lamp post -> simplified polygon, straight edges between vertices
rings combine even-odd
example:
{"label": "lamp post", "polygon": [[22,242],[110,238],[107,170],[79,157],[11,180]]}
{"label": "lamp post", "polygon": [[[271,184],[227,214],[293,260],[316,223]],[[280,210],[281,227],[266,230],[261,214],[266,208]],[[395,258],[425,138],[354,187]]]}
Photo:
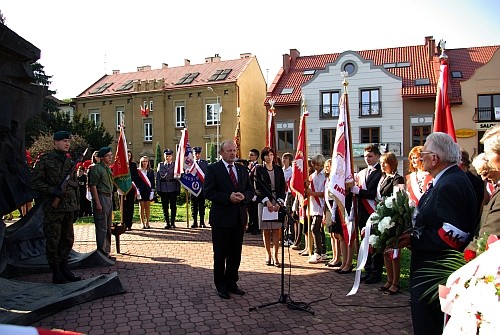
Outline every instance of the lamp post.
{"label": "lamp post", "polygon": [[214,91],[212,87],[207,87],[207,90],[215,94],[216,95],[217,103],[218,110],[216,115],[217,115],[216,121],[217,123],[216,133],[217,149],[217,155],[219,155],[220,147],[219,149],[220,141],[219,137],[220,121],[220,114],[222,111],[222,107],[220,103],[220,96]]}

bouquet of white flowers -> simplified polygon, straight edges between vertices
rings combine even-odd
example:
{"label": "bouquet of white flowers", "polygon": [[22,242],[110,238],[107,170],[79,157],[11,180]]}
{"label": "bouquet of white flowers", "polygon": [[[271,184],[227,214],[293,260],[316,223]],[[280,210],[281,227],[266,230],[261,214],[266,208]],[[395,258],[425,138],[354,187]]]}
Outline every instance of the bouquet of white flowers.
{"label": "bouquet of white flowers", "polygon": [[408,195],[405,191],[401,190],[396,192],[393,196],[387,197],[377,204],[376,210],[369,218],[367,224],[371,223],[373,233],[369,238],[369,245],[374,248],[375,252],[382,253],[388,248],[397,248],[398,242],[398,238],[404,233],[412,229],[412,219],[414,208],[410,203]]}

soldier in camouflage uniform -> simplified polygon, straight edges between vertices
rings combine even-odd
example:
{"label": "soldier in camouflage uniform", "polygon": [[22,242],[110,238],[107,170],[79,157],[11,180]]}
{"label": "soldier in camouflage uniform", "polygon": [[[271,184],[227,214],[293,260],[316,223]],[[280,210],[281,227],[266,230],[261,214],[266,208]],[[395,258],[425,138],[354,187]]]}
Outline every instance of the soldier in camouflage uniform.
{"label": "soldier in camouflage uniform", "polygon": [[[43,203],[44,216],[43,229],[46,240],[46,257],[53,274],[52,280],[53,284],[59,284],[81,280],[81,277],[76,276],[68,269],[68,258],[73,246],[74,240],[73,224],[75,211],[79,209],[79,190],[75,172],[70,170],[75,166],[68,154],[71,134],[65,131],[59,131],[54,134],[54,149],[41,157],[34,167],[34,174],[32,184],[32,188],[40,193],[37,200]],[[70,178],[64,190],[61,187],[61,183],[70,172]]]}

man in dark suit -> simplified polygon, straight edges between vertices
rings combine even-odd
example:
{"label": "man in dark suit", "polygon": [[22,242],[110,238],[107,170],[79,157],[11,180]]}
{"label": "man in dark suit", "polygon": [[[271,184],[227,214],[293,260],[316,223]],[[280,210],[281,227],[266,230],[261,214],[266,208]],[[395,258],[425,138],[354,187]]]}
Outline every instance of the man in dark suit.
{"label": "man in dark suit", "polygon": [[[364,160],[368,167],[360,171],[357,175],[356,185],[351,188],[351,191],[358,200],[357,210],[357,217],[358,227],[362,232],[370,215],[375,212],[376,206],[377,187],[382,174],[379,162],[380,156],[380,152],[378,146],[374,145],[367,145],[364,149]],[[372,284],[380,282],[383,270],[383,255],[376,253],[369,253],[366,263],[364,268],[365,272],[361,279],[365,284]],[[342,271],[339,273],[347,273],[351,271]]]}
{"label": "man in dark suit", "polygon": [[[163,212],[165,223],[165,229],[176,228],[175,224],[177,209],[176,205],[177,198],[180,194],[180,183],[178,179],[174,178],[174,172],[175,162],[173,159],[173,150],[167,148],[164,151],[164,162],[160,162],[157,167],[156,180],[157,193],[160,195]],[[169,214],[169,207],[170,209],[170,217]]]}
{"label": "man in dark suit", "polygon": [[233,140],[222,141],[220,152],[221,160],[208,166],[204,186],[204,197],[212,202],[209,218],[209,222],[212,228],[212,237],[214,257],[214,282],[219,296],[224,299],[230,299],[230,292],[239,295],[246,294],[237,285],[239,268],[241,261],[241,255],[244,231],[247,220],[247,203],[254,197],[254,190],[249,180],[248,173],[244,167],[234,163],[237,159],[236,155],[237,149]]}
{"label": "man in dark suit", "polygon": [[[248,220],[247,233],[251,233],[252,235],[256,235],[260,233],[258,218],[258,204],[254,198],[248,205]],[[250,181],[253,187],[255,187],[255,183],[254,181],[256,168],[258,165],[258,160],[260,153],[256,148],[250,150],[248,155],[249,161],[248,167],[249,171]]]}
{"label": "man in dark suit", "polygon": [[[131,178],[133,184],[132,188],[125,196],[123,202],[123,223],[128,231],[132,229],[134,209],[135,209],[135,199],[137,191],[136,187],[136,183],[139,177],[137,168],[137,164],[133,161],[132,150],[127,150],[129,165],[129,170]],[[122,197],[124,195],[119,195]]]}
{"label": "man in dark suit", "polygon": [[[200,222],[199,226],[202,228],[206,228],[204,219],[205,213],[205,199],[203,191],[197,196],[191,196],[191,206],[193,218],[194,221],[190,228],[198,228],[198,215],[199,213]],[[208,161],[201,159],[201,155],[202,149],[201,147],[194,147],[193,149],[194,153],[194,157],[196,162],[203,172],[206,175],[206,170],[208,166]]]}
{"label": "man in dark suit", "polygon": [[432,294],[424,296],[424,292],[436,284],[435,282],[428,283],[428,278],[422,276],[420,269],[433,267],[432,262],[438,262],[441,257],[451,250],[463,250],[470,235],[474,233],[474,227],[477,221],[476,196],[471,183],[467,176],[457,165],[461,159],[460,148],[447,133],[435,132],[428,136],[421,155],[424,170],[430,173],[434,179],[426,192],[421,198],[417,207],[414,222],[415,230],[410,238],[411,246],[410,284],[412,320],[415,335],[426,335],[441,334],[443,329],[443,316],[438,299],[431,300]]}

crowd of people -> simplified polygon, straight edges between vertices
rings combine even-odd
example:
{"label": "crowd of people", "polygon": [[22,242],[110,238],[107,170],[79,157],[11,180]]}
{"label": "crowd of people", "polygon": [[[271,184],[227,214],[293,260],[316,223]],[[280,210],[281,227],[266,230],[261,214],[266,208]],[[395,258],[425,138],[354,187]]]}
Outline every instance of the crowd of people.
{"label": "crowd of people", "polygon": [[[307,262],[313,264],[321,263],[339,274],[350,274],[354,269],[353,259],[378,203],[400,191],[406,192],[411,206],[415,207],[412,230],[406,232],[382,253],[370,249],[360,282],[370,285],[381,282],[385,268],[385,282],[378,289],[381,293],[393,295],[400,291],[401,248],[411,249],[410,280],[411,310],[415,334],[440,334],[443,326],[443,317],[438,300],[429,299],[424,293],[432,285],[418,274],[421,269],[429,267],[430,261],[437,261],[450,250],[477,249],[477,239],[485,234],[500,235],[498,191],[500,179],[500,126],[487,130],[481,140],[485,150],[471,161],[468,154],[447,134],[436,132],[429,135],[424,145],[412,148],[408,154],[408,173],[404,176],[398,172],[398,158],[391,152],[381,153],[376,145],[368,145],[363,149],[366,167],[355,173],[354,184],[347,190],[345,206],[346,213],[341,213],[328,187],[333,162],[319,154],[309,160],[309,177],[305,184],[307,205],[300,204],[290,185],[294,157],[290,152],[278,157],[274,148],[250,149],[247,162],[236,157],[236,144],[230,139],[221,144],[218,162],[211,164],[201,158],[201,147],[193,148],[195,160],[205,174],[203,191],[191,201],[193,220],[192,228],[205,227],[205,200],[211,203],[208,223],[211,227],[214,257],[214,282],[217,293],[222,299],[230,299],[230,293],[241,295],[246,293],[237,285],[244,233],[263,234],[263,265],[281,267],[280,247],[289,247],[308,257]],[[113,156],[111,147],[104,147],[94,153],[92,164],[86,168],[79,167],[64,190],[59,185],[73,164],[68,156],[70,133],[61,131],[54,134],[54,150],[42,156],[34,167],[33,189],[39,192],[44,202],[44,230],[47,240],[47,259],[53,274],[52,283],[64,283],[82,279],[68,269],[68,256],[73,244],[73,223],[76,216],[94,215],[97,250],[111,259],[111,231],[114,189],[112,168]],[[140,157],[138,165],[132,160],[132,153],[128,151],[129,167],[133,184],[131,193],[123,194],[123,224],[131,231],[135,204],[139,204],[140,227],[150,229],[150,205],[156,194],[160,196],[166,230],[175,228],[177,199],[181,186],[174,174],[173,150],[165,148],[163,160],[154,172],[147,156]],[[351,244],[347,239],[343,225],[345,220],[352,221],[357,230]],[[330,236],[332,257],[328,259],[325,233]],[[301,210],[309,214],[299,220]]]}

